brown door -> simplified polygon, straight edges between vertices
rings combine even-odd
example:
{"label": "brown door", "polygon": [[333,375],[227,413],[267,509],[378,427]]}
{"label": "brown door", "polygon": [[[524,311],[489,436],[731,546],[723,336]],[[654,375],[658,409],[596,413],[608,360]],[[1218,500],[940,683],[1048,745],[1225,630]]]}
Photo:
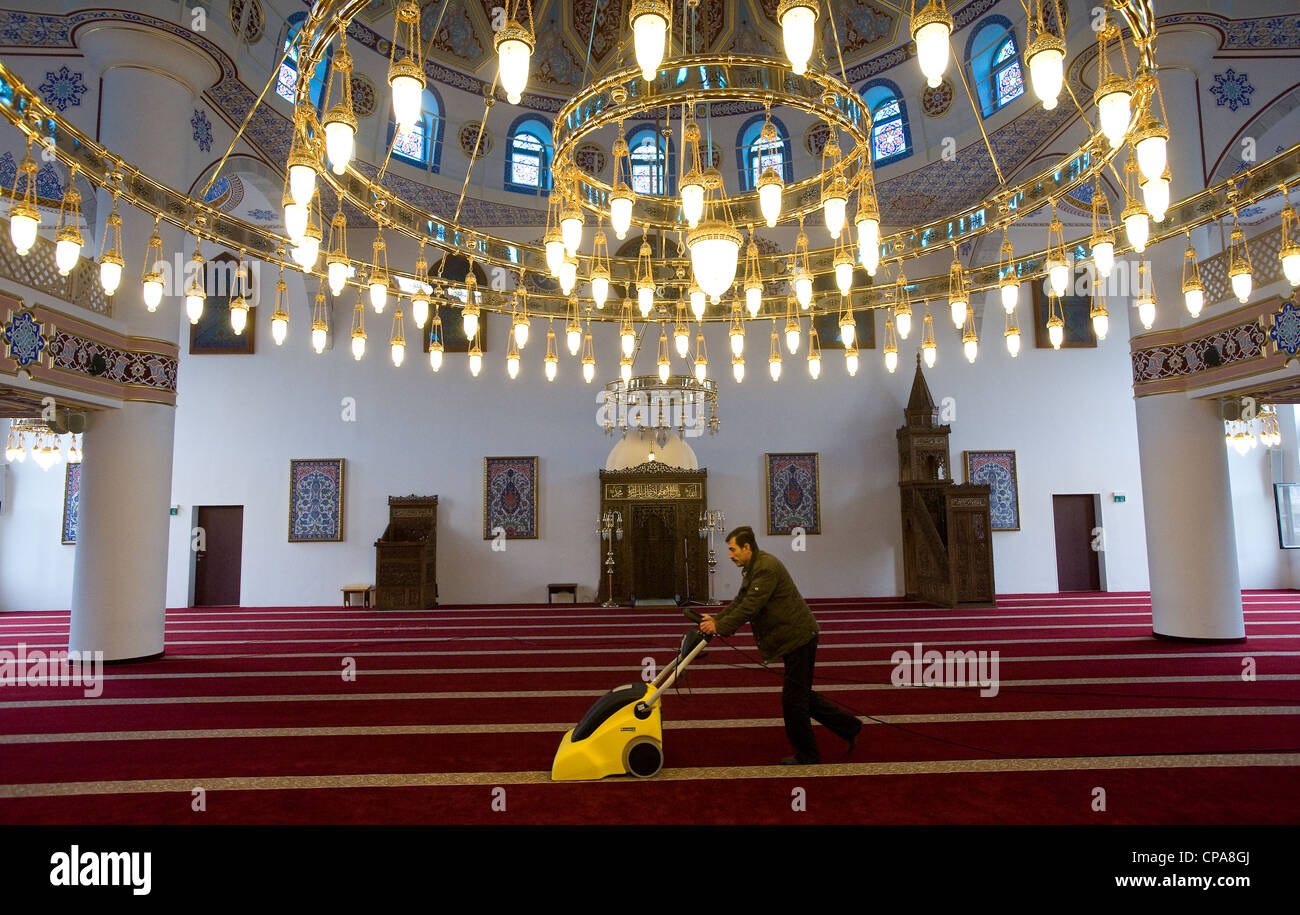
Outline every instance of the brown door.
{"label": "brown door", "polygon": [[1053,495],[1059,591],[1100,591],[1100,571],[1097,552],[1094,548],[1096,521],[1093,495],[1089,494]]}
{"label": "brown door", "polygon": [[676,568],[682,564],[682,546],[677,541],[672,507],[663,506],[633,507],[633,535],[632,549],[634,576],[632,591],[638,599],[673,598],[677,593]]}
{"label": "brown door", "polygon": [[199,506],[198,511],[198,526],[204,534],[198,544],[205,548],[195,551],[195,573],[194,606],[240,606],[240,596],[243,506]]}

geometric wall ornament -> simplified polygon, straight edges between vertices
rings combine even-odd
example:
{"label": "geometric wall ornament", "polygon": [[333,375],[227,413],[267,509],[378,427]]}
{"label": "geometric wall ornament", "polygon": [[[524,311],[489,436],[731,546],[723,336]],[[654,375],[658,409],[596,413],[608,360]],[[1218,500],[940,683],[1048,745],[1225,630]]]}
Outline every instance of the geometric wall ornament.
{"label": "geometric wall ornament", "polygon": [[596,177],[602,177],[608,161],[607,155],[602,147],[595,143],[589,142],[581,144],[577,149],[574,156],[575,163],[585,174]]}
{"label": "geometric wall ornament", "polygon": [[213,140],[212,124],[204,111],[196,109],[190,121],[193,132],[192,139],[199,145],[201,152],[208,152],[211,148]]}
{"label": "geometric wall ornament", "polygon": [[34,318],[31,312],[26,311],[15,314],[3,327],[3,338],[9,349],[8,355],[17,361],[19,367],[24,367],[38,359],[47,342],[41,334],[41,326]]}
{"label": "geometric wall ornament", "polygon": [[484,127],[480,140],[480,122],[468,122],[461,127],[458,136],[460,148],[467,158],[484,158],[490,154],[493,146],[493,137],[491,131]]}
{"label": "geometric wall ornament", "polygon": [[365,118],[370,116],[374,113],[377,102],[377,95],[374,83],[365,74],[353,73],[350,80],[353,97],[354,112],[360,118]]}
{"label": "geometric wall ornament", "polygon": [[1282,308],[1271,315],[1272,325],[1269,330],[1269,335],[1279,349],[1294,357],[1300,349],[1300,309],[1297,309],[1293,300],[1289,300],[1283,304]]}
{"label": "geometric wall ornament", "polygon": [[954,97],[953,85],[947,78],[943,78],[940,85],[934,88],[926,87],[922,92],[922,109],[925,115],[932,118],[940,117],[948,112],[952,105]]}
{"label": "geometric wall ornament", "polygon": [[537,502],[538,457],[485,457],[484,462],[484,540],[492,540],[503,531],[506,539],[535,539],[539,538]]}
{"label": "geometric wall ornament", "polygon": [[82,82],[83,76],[80,72],[70,72],[68,66],[62,66],[58,72],[47,72],[46,81],[37,88],[45,103],[63,112],[70,106],[79,106],[81,102],[80,96],[88,91],[88,87]]}
{"label": "geometric wall ornament", "polygon": [[824,122],[819,121],[811,125],[805,132],[804,141],[805,148],[810,156],[820,157],[825,146],[830,137],[830,127]]}
{"label": "geometric wall ornament", "polygon": [[1018,482],[1014,451],[964,451],[966,484],[990,485],[990,504],[991,526],[993,531],[1019,530],[1018,495]]}
{"label": "geometric wall ornament", "polygon": [[343,540],[344,459],[321,459],[299,460],[291,459],[290,477],[288,542],[338,542]]}
{"label": "geometric wall ornament", "polygon": [[255,44],[262,37],[264,29],[264,14],[260,3],[256,0],[230,0],[229,17],[232,30],[238,33],[240,21],[245,21],[243,36],[244,41],[250,44]]}
{"label": "geometric wall ornament", "polygon": [[66,466],[65,479],[65,491],[62,526],[62,544],[76,545],[79,513],[80,477],[81,463],[68,462]]}
{"label": "geometric wall ornament", "polygon": [[819,470],[817,453],[769,454],[765,454],[767,521],[767,535],[786,535],[799,528],[806,534],[820,534]]}
{"label": "geometric wall ornament", "polygon": [[1216,106],[1227,105],[1233,113],[1240,107],[1248,107],[1250,103],[1249,96],[1255,91],[1253,86],[1249,83],[1247,74],[1243,72],[1238,75],[1232,68],[1228,68],[1226,73],[1214,75],[1214,84],[1209,90],[1212,95],[1216,96]]}

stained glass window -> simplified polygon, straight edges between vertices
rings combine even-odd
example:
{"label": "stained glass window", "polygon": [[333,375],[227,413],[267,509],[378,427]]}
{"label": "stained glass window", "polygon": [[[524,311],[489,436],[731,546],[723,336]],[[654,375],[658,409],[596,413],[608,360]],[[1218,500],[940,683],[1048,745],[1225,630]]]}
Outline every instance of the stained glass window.
{"label": "stained glass window", "polygon": [[783,145],[780,140],[764,141],[760,139],[750,146],[751,180],[751,187],[757,187],[758,179],[766,169],[770,167],[780,176],[784,176],[784,154]]}
{"label": "stained glass window", "polygon": [[426,135],[426,120],[422,118],[413,127],[406,131],[397,133],[394,138],[393,145],[393,153],[407,159],[414,160],[421,164],[425,163]]}
{"label": "stained glass window", "polygon": [[[280,64],[277,76],[276,91],[279,96],[289,102],[294,103],[298,73],[298,45],[296,41],[305,20],[305,14],[298,13],[289,18],[281,51],[286,55]],[[332,59],[332,51],[327,50],[312,76],[310,86],[311,101],[320,109],[323,103],[329,67]]]}
{"label": "stained glass window", "polygon": [[422,111],[419,119],[408,131],[399,131],[390,116],[390,130],[394,131],[392,155],[422,167],[437,171],[439,155],[438,149],[441,132],[441,123],[438,99],[426,88],[422,98]]}
{"label": "stained glass window", "polygon": [[907,149],[900,104],[898,98],[893,98],[876,109],[873,115],[873,155],[876,162],[904,153]]}
{"label": "stained glass window", "polygon": [[632,187],[636,194],[664,194],[662,156],[653,139],[646,137],[630,152]]}
{"label": "stained glass window", "polygon": [[1014,39],[1008,37],[998,50],[994,58],[994,96],[996,100],[996,107],[1001,108],[1024,93],[1024,84],[1022,68],[1017,57]]}
{"label": "stained glass window", "polygon": [[515,137],[513,143],[511,169],[511,179],[512,183],[536,188],[540,187],[543,145],[537,138],[527,133],[519,132]]}
{"label": "stained glass window", "polygon": [[287,63],[280,64],[276,90],[279,96],[292,104],[295,100],[295,90],[297,78],[296,69]]}

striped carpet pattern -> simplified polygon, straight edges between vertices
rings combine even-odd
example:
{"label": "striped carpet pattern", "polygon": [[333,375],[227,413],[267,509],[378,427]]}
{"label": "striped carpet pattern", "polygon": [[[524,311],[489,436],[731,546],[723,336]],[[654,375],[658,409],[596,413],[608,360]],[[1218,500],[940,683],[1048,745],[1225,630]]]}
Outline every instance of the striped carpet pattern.
{"label": "striped carpet pattern", "polygon": [[[1179,643],[1152,638],[1149,595],[1143,593],[1004,595],[995,609],[940,610],[891,598],[815,602],[821,632],[816,675],[818,691],[869,718],[853,757],[838,738],[818,726],[823,765],[795,768],[776,765],[789,752],[781,717],[781,667],[761,667],[750,631],[713,643],[664,703],[666,768],[653,778],[553,784],[548,771],[560,738],[602,693],[672,659],[687,623],[673,607],[603,609],[589,606],[462,607],[410,614],[334,608],[206,608],[168,611],[163,659],[106,667],[102,695],[88,699],[77,686],[5,685],[0,697],[0,824],[376,823],[385,824],[791,823],[796,824],[1165,824],[1296,823],[1300,814],[1300,592],[1245,592],[1247,642],[1224,644]],[[919,643],[923,650],[998,652],[998,692],[982,696],[980,686],[897,685],[895,654]],[[0,613],[0,651],[66,648],[68,613]]]}

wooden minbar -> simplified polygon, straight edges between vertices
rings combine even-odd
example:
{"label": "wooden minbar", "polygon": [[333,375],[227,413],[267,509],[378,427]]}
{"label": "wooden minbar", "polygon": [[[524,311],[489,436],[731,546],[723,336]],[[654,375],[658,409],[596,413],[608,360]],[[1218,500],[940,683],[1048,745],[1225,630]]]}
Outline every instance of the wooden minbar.
{"label": "wooden minbar", "polygon": [[907,598],[950,607],[961,605],[995,606],[994,575],[991,530],[990,486],[984,485],[957,485],[952,480],[948,440],[952,427],[937,424],[935,405],[922,372],[919,355],[909,403],[905,410],[906,424],[897,430],[899,456],[905,590]]}
{"label": "wooden minbar", "polygon": [[389,497],[390,520],[382,536],[376,543],[375,608],[386,610],[424,610],[437,608],[436,557],[436,519],[438,496]]}

